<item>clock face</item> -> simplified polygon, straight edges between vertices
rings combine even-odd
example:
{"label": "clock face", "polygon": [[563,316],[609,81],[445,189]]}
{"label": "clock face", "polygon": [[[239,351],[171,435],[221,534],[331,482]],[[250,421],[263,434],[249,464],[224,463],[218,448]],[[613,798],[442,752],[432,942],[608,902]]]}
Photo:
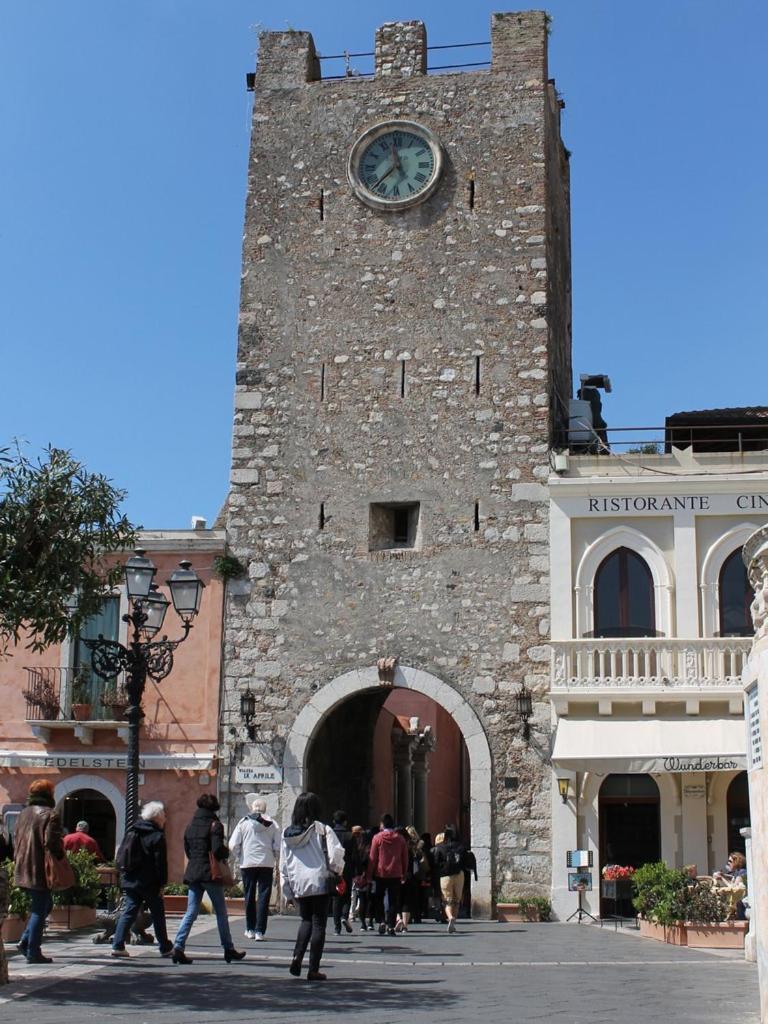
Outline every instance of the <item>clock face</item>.
{"label": "clock face", "polygon": [[425,200],[437,187],[442,167],[442,150],[435,136],[423,126],[407,121],[394,121],[380,124],[370,129],[360,137],[351,151],[348,166],[348,177],[355,193],[363,202],[377,209],[400,210]]}

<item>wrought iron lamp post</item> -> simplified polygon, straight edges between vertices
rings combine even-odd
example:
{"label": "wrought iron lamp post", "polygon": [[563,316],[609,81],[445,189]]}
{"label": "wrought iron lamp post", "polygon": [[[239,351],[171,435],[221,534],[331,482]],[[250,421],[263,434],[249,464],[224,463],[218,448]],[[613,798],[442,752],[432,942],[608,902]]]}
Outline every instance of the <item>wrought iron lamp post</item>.
{"label": "wrought iron lamp post", "polygon": [[177,640],[169,641],[165,635],[159,640],[151,639],[161,630],[169,602],[153,583],[157,569],[142,549],[138,549],[125,565],[124,574],[130,609],[123,619],[130,627],[130,638],[127,646],[100,636],[96,640],[80,638],[92,653],[92,670],[103,680],[113,680],[121,670],[125,672],[129,706],[126,713],[129,728],[126,785],[126,828],[130,828],[138,817],[139,751],[139,735],[143,715],[142,702],[147,676],[159,684],[173,669],[174,651],[188,637],[193,621],[199,610],[204,584],[192,569],[190,561],[182,561],[167,582],[175,610],[183,624],[183,635]]}

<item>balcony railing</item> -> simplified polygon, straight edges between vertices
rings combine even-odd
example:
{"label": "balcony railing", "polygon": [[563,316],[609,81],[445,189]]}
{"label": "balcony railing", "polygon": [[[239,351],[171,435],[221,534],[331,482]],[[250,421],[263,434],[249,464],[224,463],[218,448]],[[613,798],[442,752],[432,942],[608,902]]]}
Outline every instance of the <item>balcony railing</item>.
{"label": "balcony railing", "polygon": [[752,640],[747,638],[668,639],[651,637],[610,639],[594,638],[552,642],[552,691],[606,687],[671,689],[733,687],[741,687],[741,673],[750,651]]}
{"label": "balcony railing", "polygon": [[[36,667],[26,668],[27,684],[23,694],[26,700],[26,720],[32,722],[73,721],[72,697],[76,682],[81,691],[78,695],[89,708],[85,715],[86,721],[122,721],[121,707],[127,706],[127,699],[123,697],[123,676],[108,682],[100,679],[95,674],[69,668]],[[117,696],[115,702],[109,703],[109,695]]]}

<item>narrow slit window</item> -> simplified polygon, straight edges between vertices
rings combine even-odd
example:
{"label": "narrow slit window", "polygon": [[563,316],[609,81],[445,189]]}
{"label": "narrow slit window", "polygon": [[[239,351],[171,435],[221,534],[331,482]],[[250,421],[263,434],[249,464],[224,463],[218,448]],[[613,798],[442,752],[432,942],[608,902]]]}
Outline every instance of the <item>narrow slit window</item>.
{"label": "narrow slit window", "polygon": [[322,363],[320,371],[320,398],[321,402],[324,402],[326,398],[326,368],[325,363]]}
{"label": "narrow slit window", "polygon": [[326,520],[325,515],[324,503],[320,503],[318,522],[319,529],[321,532],[324,528]]}
{"label": "narrow slit window", "polygon": [[474,531],[479,533],[480,527],[480,513],[479,502],[476,501],[474,504]]}
{"label": "narrow slit window", "polygon": [[475,394],[479,396],[481,388],[481,356],[475,356]]}
{"label": "narrow slit window", "polygon": [[324,220],[324,190],[321,188],[319,198],[318,205],[320,220]]}
{"label": "narrow slit window", "polygon": [[474,209],[475,201],[475,181],[474,177],[471,177],[468,184],[468,199],[470,211]]}
{"label": "narrow slit window", "polygon": [[400,397],[403,398],[406,396],[406,364],[404,360],[401,361],[400,386]]}

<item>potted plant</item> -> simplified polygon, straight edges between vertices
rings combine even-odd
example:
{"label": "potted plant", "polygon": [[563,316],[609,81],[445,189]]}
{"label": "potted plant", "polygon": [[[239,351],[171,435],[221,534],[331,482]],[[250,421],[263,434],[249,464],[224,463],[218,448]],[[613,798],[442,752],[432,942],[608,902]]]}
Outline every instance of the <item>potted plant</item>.
{"label": "potted plant", "polygon": [[225,889],[225,898],[227,910],[229,914],[238,915],[244,915],[245,909],[244,890],[242,884],[239,883]]}
{"label": "potted plant", "polygon": [[687,945],[684,925],[687,890],[689,879],[686,871],[668,868],[662,861],[643,865],[633,875],[635,894],[633,903],[640,916],[640,935],[673,944]]}
{"label": "potted plant", "polygon": [[4,942],[13,943],[18,941],[23,933],[26,926],[26,919],[30,910],[31,902],[28,892],[15,885],[14,880],[14,864],[13,860],[7,860],[2,865],[6,872],[8,877],[9,898],[8,905],[8,915],[2,925],[1,935]]}
{"label": "potted plant", "polygon": [[747,920],[739,921],[731,918],[731,907],[727,892],[718,889],[707,883],[698,882],[689,887],[685,925],[688,946],[699,948],[743,948],[748,925]]}
{"label": "potted plant", "polygon": [[123,721],[129,702],[128,697],[123,687],[117,684],[116,680],[111,680],[101,695],[100,700],[101,705],[110,711],[111,719],[115,721]]}
{"label": "potted plant", "polygon": [[71,708],[72,718],[76,721],[87,721],[91,719],[92,709],[89,689],[90,677],[90,670],[85,666],[80,666],[74,676],[72,686],[72,697]]}
{"label": "potted plant", "polygon": [[38,679],[31,687],[23,692],[23,697],[31,707],[39,708],[41,712],[40,721],[57,721],[60,709],[58,694],[51,681]]}
{"label": "potted plant", "polygon": [[53,894],[54,907],[49,916],[50,926],[58,926],[71,930],[88,926],[96,922],[96,909],[102,885],[101,878],[96,868],[96,858],[85,850],[66,853],[75,875],[75,885],[71,888]]}
{"label": "potted plant", "polygon": [[552,907],[549,899],[539,896],[521,898],[518,902],[519,908],[524,920],[528,922],[545,922],[550,920]]}
{"label": "potted plant", "polygon": [[163,893],[163,900],[166,914],[184,914],[187,908],[187,899],[188,887],[186,884],[174,883],[170,883],[165,886]]}

